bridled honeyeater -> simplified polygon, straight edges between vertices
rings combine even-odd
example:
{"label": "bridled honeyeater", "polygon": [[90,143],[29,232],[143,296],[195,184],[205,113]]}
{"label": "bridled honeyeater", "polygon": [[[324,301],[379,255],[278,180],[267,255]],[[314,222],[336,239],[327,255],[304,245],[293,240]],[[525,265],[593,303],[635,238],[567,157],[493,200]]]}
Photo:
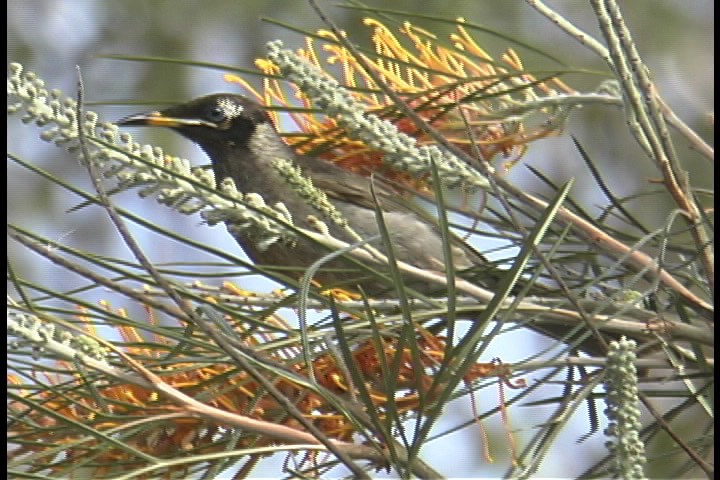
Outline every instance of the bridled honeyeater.
{"label": "bridled honeyeater", "polygon": [[[330,200],[344,216],[352,229],[365,239],[377,236],[379,232],[369,178],[341,168],[328,161],[315,157],[298,155],[285,143],[275,129],[270,117],[260,104],[243,96],[232,94],[213,94],[159,111],[129,116],[116,123],[131,126],[161,126],[171,128],[200,146],[210,158],[217,183],[227,177],[232,178],[239,192],[260,194],[268,206],[283,202],[297,227],[314,230],[308,217],[319,215],[284,179],[270,162],[279,158],[292,160],[312,181],[315,187],[325,192]],[[419,216],[397,200],[397,193],[381,185],[373,185],[376,197],[383,210],[384,222],[391,236],[395,258],[422,269],[441,272],[445,270],[442,238],[437,226],[430,221]],[[255,243],[241,235],[234,235],[236,240],[251,259],[259,265],[296,268],[298,277],[312,264],[329,253],[328,249],[307,238],[298,238],[294,246],[278,242],[261,249]],[[377,279],[359,269],[356,263],[341,258],[328,262],[312,277],[326,288],[343,286],[352,290],[359,284],[370,296],[386,296],[394,293],[392,284]],[[459,242],[451,248],[454,265],[462,276],[463,270],[485,263],[483,256]],[[555,338],[561,338],[567,331],[567,326],[527,326]],[[351,244],[357,242],[339,226],[328,220],[329,235]],[[442,293],[445,288],[436,284],[417,284],[417,280],[409,280],[408,285],[420,291]],[[584,350],[599,354],[603,351],[590,337],[579,346]],[[488,272],[483,281],[486,285],[497,282],[497,273]],[[380,240],[371,244],[383,251]]]}

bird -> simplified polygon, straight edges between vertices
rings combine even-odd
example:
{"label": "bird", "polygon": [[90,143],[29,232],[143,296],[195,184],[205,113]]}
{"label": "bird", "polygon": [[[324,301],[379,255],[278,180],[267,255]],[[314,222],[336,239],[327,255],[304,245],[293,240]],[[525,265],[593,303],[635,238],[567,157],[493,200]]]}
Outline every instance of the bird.
{"label": "bird", "polygon": [[[334,205],[343,215],[353,230],[364,238],[377,238],[371,244],[382,252],[379,227],[369,177],[340,167],[330,161],[309,155],[298,155],[279,135],[266,109],[256,101],[238,94],[221,93],[204,96],[160,111],[138,114],[123,118],[115,123],[125,126],[160,126],[170,128],[198,145],[210,159],[217,183],[227,177],[231,178],[239,192],[260,194],[268,206],[283,202],[297,227],[313,230],[313,219],[320,214],[291,187],[271,163],[276,158],[291,159],[312,181],[314,186],[325,192]],[[398,193],[386,185],[373,183],[374,192],[384,211],[383,219],[388,231],[392,232],[393,252],[397,259],[419,268],[439,272],[445,271],[442,237],[438,226],[408,207],[407,202],[398,202]],[[328,254],[328,250],[311,239],[299,239],[291,246],[280,242],[260,247],[253,241],[240,234],[234,234],[235,239],[251,260],[258,265],[296,268],[301,273],[317,260]],[[365,272],[351,261],[339,259],[330,262],[313,277],[321,286],[354,288],[359,285],[368,295],[385,296],[393,291],[392,284]],[[451,247],[452,262],[459,271],[487,261],[470,247],[459,243]],[[328,232],[331,236],[350,244],[358,241],[333,222],[327,222]],[[409,285],[422,291],[442,291],[443,287],[435,283],[408,281]]]}
{"label": "bird", "polygon": [[[198,145],[210,159],[217,183],[225,178],[231,178],[239,192],[260,194],[268,206],[282,202],[290,213],[296,226],[311,231],[318,225],[310,220],[319,214],[283,177],[271,163],[277,158],[290,159],[312,180],[314,186],[324,191],[355,232],[364,238],[380,238],[380,229],[375,211],[377,201],[383,210],[383,219],[391,238],[396,259],[422,269],[443,273],[446,267],[442,236],[437,224],[398,200],[398,193],[385,184],[372,185],[375,196],[371,193],[371,179],[359,173],[344,169],[330,161],[311,155],[300,155],[287,145],[277,131],[267,110],[259,103],[243,95],[219,93],[205,96],[158,111],[132,115],[115,122],[122,126],[158,126],[170,128]],[[299,238],[290,245],[282,242],[259,246],[251,239],[233,229],[235,239],[255,265],[295,269],[300,277],[312,264],[328,254],[329,250],[310,238]],[[336,288],[355,290],[359,287],[369,296],[389,298],[398,295],[390,279],[381,279],[358,267],[358,263],[344,258],[337,258],[323,265],[312,278],[325,289]],[[480,266],[480,272],[491,272],[486,258],[459,239],[451,244],[450,257],[459,276]],[[590,335],[573,347],[595,355],[603,355],[607,348],[595,337]],[[568,328],[560,325],[527,325],[530,329],[555,339],[565,338]],[[424,294],[448,292],[442,285],[413,280],[405,284]],[[353,245],[357,241],[338,225],[328,221],[326,234]],[[483,273],[483,287],[491,289],[497,285],[502,273]],[[372,244],[385,254],[381,239]]]}

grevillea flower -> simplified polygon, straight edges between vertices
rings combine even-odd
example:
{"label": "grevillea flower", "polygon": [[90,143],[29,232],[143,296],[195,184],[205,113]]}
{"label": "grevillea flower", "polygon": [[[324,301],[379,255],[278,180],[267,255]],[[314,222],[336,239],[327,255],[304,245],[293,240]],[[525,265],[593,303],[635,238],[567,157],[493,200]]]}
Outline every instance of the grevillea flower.
{"label": "grevillea flower", "polygon": [[[179,452],[206,453],[219,452],[226,448],[225,438],[233,430],[230,426],[185,414],[182,408],[151,389],[132,384],[101,379],[89,372],[80,376],[73,362],[57,362],[52,368],[33,374],[46,386],[30,390],[22,387],[24,379],[17,375],[8,375],[8,382],[23,401],[10,402],[7,409],[22,420],[9,423],[8,436],[13,447],[7,452],[10,459],[33,453],[42,454],[49,450],[63,453],[62,470],[70,464],[82,464],[90,456],[97,475],[142,467],[145,461],[134,450],[161,458],[175,458]],[[207,350],[181,345],[167,337],[125,325],[117,327],[116,333],[122,338],[125,353],[151,370],[165,383],[200,400],[206,405],[260,420],[302,429],[258,383],[224,357],[212,358]],[[400,346],[398,338],[384,338],[378,343],[368,340],[352,346],[353,363],[359,372],[380,419],[386,418],[390,402],[396,415],[414,413],[422,416],[420,396],[431,402],[443,386],[433,384],[434,370],[442,363],[446,348],[445,339],[417,325],[420,369],[409,348]],[[351,442],[357,428],[330,401],[299,383],[270,374],[276,387],[312,422],[330,438]],[[328,353],[313,358],[312,366],[317,384],[342,397],[354,389],[336,356]],[[263,352],[262,346],[287,337],[276,330],[289,328],[275,317],[270,317],[267,328],[247,327],[228,318],[238,336],[249,347]],[[309,377],[305,364],[296,360],[301,357],[300,347],[292,346],[267,352],[267,359],[303,378]],[[490,377],[506,378],[510,373],[509,365],[494,362],[476,365],[463,379],[467,382]],[[234,441],[235,448],[276,444],[277,440],[241,434]],[[398,360],[397,391],[387,392],[382,365],[391,365]],[[107,442],[85,433],[93,430],[103,435],[119,438],[130,448],[110,447]],[[100,335],[92,325],[92,319],[83,312],[77,318],[87,326],[88,337]],[[127,318],[127,312],[121,309],[114,314]],[[156,323],[151,309],[147,323]],[[180,465],[172,469],[177,473],[187,466]],[[73,428],[73,424],[87,425],[86,429]],[[113,314],[108,303],[104,303],[105,310]],[[231,285],[226,285],[228,291],[238,291]]]}
{"label": "grevillea flower", "polygon": [[[363,61],[378,74],[380,78],[450,142],[481,161],[491,161],[499,155],[507,159],[506,167],[515,164],[526,151],[530,141],[558,133],[567,111],[555,106],[538,106],[538,99],[575,92],[554,76],[539,80],[525,70],[518,55],[510,48],[502,57],[502,63],[497,62],[477,44],[465,27],[463,18],[456,21],[457,32],[450,35],[451,45],[443,44],[432,33],[405,22],[399,30],[403,38],[413,44],[409,48],[387,27],[378,21],[367,18],[364,23],[371,28],[375,54],[363,54]],[[312,101],[296,87],[293,100],[280,80],[276,80],[280,69],[269,60],[257,59],[256,66],[266,75],[261,91],[255,90],[245,79],[229,74],[225,79],[239,83],[266,105],[289,108],[296,127],[288,129],[288,141],[302,153],[313,152],[355,171],[366,172],[377,169],[382,163],[381,155],[358,141],[347,137],[332,118],[325,118],[313,110]],[[318,51],[316,38],[307,37],[305,47],[297,53],[320,68],[337,65],[342,72],[342,82],[360,102],[367,106],[367,110],[391,121],[403,132],[415,137],[421,145],[435,142],[399,111],[366,71],[356,57],[340,44],[331,32],[319,30],[317,36],[328,40],[321,45],[324,56]],[[276,112],[275,124],[282,127]],[[303,108],[298,111],[298,101]]]}

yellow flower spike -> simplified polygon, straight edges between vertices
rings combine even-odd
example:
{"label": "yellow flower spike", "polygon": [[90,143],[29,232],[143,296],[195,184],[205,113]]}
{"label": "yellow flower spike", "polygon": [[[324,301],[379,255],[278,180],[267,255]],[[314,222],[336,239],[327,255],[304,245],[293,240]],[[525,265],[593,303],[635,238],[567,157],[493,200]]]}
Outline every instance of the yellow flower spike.
{"label": "yellow flower spike", "polygon": [[351,292],[337,288],[322,291],[321,294],[326,296],[331,297],[341,302],[350,301],[354,301],[361,300],[362,296],[359,294]]}
{"label": "yellow flower spike", "polygon": [[435,41],[439,38],[434,34],[429,31],[422,28],[418,26],[412,24],[408,21],[404,21],[401,30],[405,29],[414,31],[418,36],[422,36],[426,38],[425,42],[429,45],[431,40]]}
{"label": "yellow flower spike", "polygon": [[341,64],[346,85],[352,88],[357,87],[356,78],[355,72],[356,70],[350,62],[346,61],[342,61]]}
{"label": "yellow flower spike", "polygon": [[320,67],[321,63],[319,59],[316,54],[314,46],[314,40],[310,37],[306,37],[306,48],[303,52],[303,56],[309,60],[313,65]]}
{"label": "yellow flower spike", "polygon": [[383,26],[384,38],[391,41],[386,44],[394,56],[402,61],[417,65],[421,67],[432,68],[432,50],[427,43],[423,42],[415,32],[416,30],[412,25],[407,22],[401,31],[407,35],[410,39],[414,41],[416,47],[419,52],[419,56],[416,56],[402,46],[402,45],[397,39],[387,28]]}
{"label": "yellow flower spike", "polygon": [[450,67],[450,71],[454,72],[456,76],[464,77],[468,76],[465,69],[466,62],[462,60],[459,55],[454,55],[449,52],[441,51],[442,58],[442,62],[446,64]]}
{"label": "yellow flower spike", "polygon": [[[141,343],[146,341],[134,327],[126,325],[119,325],[118,328],[120,334],[124,341],[131,343]],[[118,311],[118,315],[124,318],[128,318],[126,312],[122,312]]]}
{"label": "yellow flower spike", "polygon": [[[561,90],[567,93],[577,93],[577,91],[568,86],[566,83],[559,78],[553,78],[552,82]],[[555,93],[554,89],[552,93]]]}
{"label": "yellow flower spike", "polygon": [[270,60],[260,58],[255,60],[255,66],[260,70],[266,73],[272,73],[272,69],[279,70]]}
{"label": "yellow flower spike", "polygon": [[257,296],[255,292],[249,291],[237,286],[232,282],[226,281],[222,283],[222,288],[228,291],[232,294],[239,296],[249,297],[253,297]]}
{"label": "yellow flower spike", "polygon": [[144,406],[144,403],[137,399],[137,398],[132,390],[127,389],[123,389],[122,392],[123,399],[127,401],[129,403],[133,404],[137,406]]}
{"label": "yellow flower spike", "polygon": [[502,59],[516,70],[523,70],[523,65],[521,60],[517,54],[513,49],[509,49],[502,55]]}
{"label": "yellow flower spike", "polygon": [[250,83],[243,78],[239,76],[232,74],[225,74],[223,77],[224,81],[231,83],[237,83],[243,88],[249,92],[253,95],[259,100],[264,100],[264,95],[260,94]]}
{"label": "yellow flower spike", "polygon": [[[423,40],[420,36],[421,30],[414,27],[406,21],[402,30],[414,43],[415,47],[419,52],[419,58],[412,55],[404,49],[397,42],[397,47],[401,49],[407,54],[403,60],[416,64],[422,67],[438,69],[442,69],[446,67],[440,60],[435,51],[433,51],[432,46],[427,40]],[[435,50],[440,51],[444,50],[441,46]]]}
{"label": "yellow flower spike", "polygon": [[[483,49],[482,49],[468,33],[466,29],[463,26],[459,25],[457,26],[459,34],[451,34],[450,37],[452,41],[458,43],[462,48],[460,49],[464,50],[473,55],[481,58],[489,62],[493,62],[492,57]],[[462,20],[462,24],[465,21],[462,19],[458,19],[459,23]]]}

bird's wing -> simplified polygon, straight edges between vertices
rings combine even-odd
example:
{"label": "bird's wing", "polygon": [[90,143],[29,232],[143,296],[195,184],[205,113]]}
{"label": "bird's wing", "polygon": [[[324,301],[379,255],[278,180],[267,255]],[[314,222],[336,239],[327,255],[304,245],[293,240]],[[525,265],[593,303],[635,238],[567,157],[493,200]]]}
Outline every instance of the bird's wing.
{"label": "bird's wing", "polygon": [[[301,167],[316,187],[326,192],[330,199],[352,203],[373,210],[375,206],[371,192],[371,179],[357,173],[341,168],[330,162],[312,157],[302,157],[298,162]],[[377,198],[385,211],[399,211],[408,210],[397,201],[399,196],[398,192],[394,191],[379,179],[373,182],[373,187]]]}

